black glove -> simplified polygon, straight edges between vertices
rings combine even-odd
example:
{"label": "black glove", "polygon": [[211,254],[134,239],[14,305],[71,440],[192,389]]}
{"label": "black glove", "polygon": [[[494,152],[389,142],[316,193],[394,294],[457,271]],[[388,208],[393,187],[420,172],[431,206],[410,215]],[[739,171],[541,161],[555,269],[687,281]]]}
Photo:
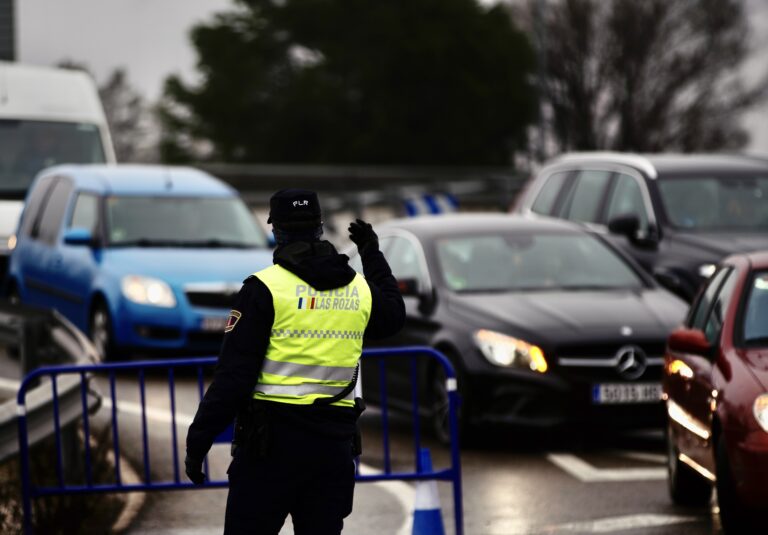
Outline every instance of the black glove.
{"label": "black glove", "polygon": [[206,481],[206,477],[202,470],[202,460],[199,461],[190,457],[188,454],[185,459],[185,472],[187,476],[194,484],[198,485],[202,485]]}
{"label": "black glove", "polygon": [[378,235],[374,232],[371,224],[367,223],[360,219],[356,219],[356,221],[351,223],[348,229],[350,236],[350,240],[356,244],[361,255],[367,252],[379,250]]}

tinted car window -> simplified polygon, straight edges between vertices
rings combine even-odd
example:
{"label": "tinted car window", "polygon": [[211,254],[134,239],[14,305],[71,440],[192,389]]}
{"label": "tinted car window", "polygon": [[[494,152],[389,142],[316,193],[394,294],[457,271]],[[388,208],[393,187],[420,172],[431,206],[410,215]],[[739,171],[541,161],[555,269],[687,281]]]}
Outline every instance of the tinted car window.
{"label": "tinted car window", "polygon": [[725,280],[721,286],[721,289],[710,314],[709,315],[704,328],[704,332],[707,339],[712,344],[716,343],[720,336],[725,315],[731,300],[736,281],[735,271],[732,270],[728,272]]}
{"label": "tinted car window", "polygon": [[71,228],[83,228],[93,232],[96,228],[98,220],[98,197],[92,194],[84,193],[80,193],[77,197],[69,226]]}
{"label": "tinted car window", "polygon": [[71,182],[65,178],[60,178],[53,187],[44,208],[39,227],[39,239],[44,242],[50,244],[54,243],[58,235],[66,208],[68,204],[73,187]]}
{"label": "tinted car window", "polygon": [[609,179],[612,173],[608,171],[598,171],[586,170],[579,173],[575,187],[569,193],[568,197],[564,203],[560,215],[570,220],[585,222],[596,222],[598,217],[597,212]]}
{"label": "tinted car window", "polygon": [[392,237],[386,255],[394,276],[398,279],[412,279],[423,280],[424,274],[421,265],[419,252],[416,246],[410,240],[400,237]]}
{"label": "tinted car window", "polygon": [[620,174],[616,176],[612,192],[607,207],[606,218],[609,222],[613,217],[620,215],[629,214],[637,215],[640,221],[640,228],[646,231],[648,224],[648,216],[645,207],[642,190],[640,185],[634,177],[624,174]]}
{"label": "tinted car window", "polygon": [[554,206],[555,202],[567,176],[566,172],[552,174],[548,177],[531,207],[531,211],[541,214],[550,214]]}
{"label": "tinted car window", "polygon": [[743,336],[745,343],[750,344],[755,344],[768,345],[768,272],[757,272],[752,283],[752,288],[750,289],[744,315]]}
{"label": "tinted car window", "polygon": [[50,188],[54,181],[54,177],[48,177],[44,178],[38,182],[26,202],[26,206],[23,213],[23,221],[21,229],[21,234],[25,236],[31,236],[33,227],[40,218],[40,211],[42,206],[47,198]]}
{"label": "tinted car window", "polygon": [[768,176],[727,176],[671,177],[667,176],[658,181],[659,189],[664,209],[670,224],[677,228],[695,230],[764,230],[768,228]]}
{"label": "tinted car window", "polygon": [[23,191],[28,188],[32,179],[41,169],[63,163],[102,163],[106,161],[98,127],[93,124],[56,121],[44,121],[0,119],[0,191]]}
{"label": "tinted car window", "polygon": [[726,268],[722,268],[711,278],[705,289],[692,309],[692,313],[689,318],[688,326],[695,329],[704,330],[707,315],[711,308],[711,306],[724,279],[730,270]]}
{"label": "tinted car window", "polygon": [[494,234],[438,239],[437,251],[442,277],[448,287],[456,291],[515,291],[534,290],[638,288],[643,286],[643,282],[627,263],[608,246],[591,235],[573,234]]}
{"label": "tinted car window", "polygon": [[165,197],[114,196],[107,199],[106,208],[109,244],[113,246],[144,246],[161,245],[198,246],[221,246],[261,247],[266,246],[266,239],[246,206],[239,198]]}

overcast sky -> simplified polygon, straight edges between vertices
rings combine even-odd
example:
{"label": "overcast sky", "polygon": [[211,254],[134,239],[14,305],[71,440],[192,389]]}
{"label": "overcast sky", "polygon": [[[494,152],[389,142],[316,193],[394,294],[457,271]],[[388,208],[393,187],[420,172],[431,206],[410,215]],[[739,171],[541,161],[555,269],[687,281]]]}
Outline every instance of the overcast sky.
{"label": "overcast sky", "polygon": [[[168,74],[179,73],[188,81],[194,77],[195,56],[188,39],[189,30],[197,22],[210,18],[213,13],[227,9],[232,5],[232,0],[16,0],[18,57],[21,62],[48,65],[67,59],[87,64],[101,83],[115,67],[125,67],[134,86],[151,102],[161,95],[163,81]],[[759,55],[752,63],[752,74],[768,68],[768,3],[764,0],[747,0]],[[768,103],[748,116],[745,123],[752,134],[751,151],[768,154]],[[482,0],[486,4],[495,0]]]}

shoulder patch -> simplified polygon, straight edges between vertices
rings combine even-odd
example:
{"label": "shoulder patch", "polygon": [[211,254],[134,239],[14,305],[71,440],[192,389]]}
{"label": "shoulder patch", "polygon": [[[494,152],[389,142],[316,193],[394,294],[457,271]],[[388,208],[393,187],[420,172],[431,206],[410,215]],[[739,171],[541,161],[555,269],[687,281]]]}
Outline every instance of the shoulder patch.
{"label": "shoulder patch", "polygon": [[232,331],[235,327],[237,323],[242,316],[241,312],[235,310],[231,310],[229,315],[227,321],[224,331],[226,333]]}

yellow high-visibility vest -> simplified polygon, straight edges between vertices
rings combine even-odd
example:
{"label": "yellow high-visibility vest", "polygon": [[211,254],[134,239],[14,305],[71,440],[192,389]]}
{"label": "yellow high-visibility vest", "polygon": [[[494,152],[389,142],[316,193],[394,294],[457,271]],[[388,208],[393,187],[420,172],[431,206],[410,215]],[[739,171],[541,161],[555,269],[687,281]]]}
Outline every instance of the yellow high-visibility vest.
{"label": "yellow high-visibility vest", "polygon": [[[265,284],[272,294],[275,315],[265,359],[253,395],[253,399],[305,405],[311,404],[318,398],[331,397],[343,391],[353,378],[363,345],[363,335],[370,317],[372,302],[370,288],[360,273],[346,286],[321,292],[285,268],[274,265],[253,274]],[[341,406],[354,406],[354,392],[350,393],[344,398],[332,404]]]}

